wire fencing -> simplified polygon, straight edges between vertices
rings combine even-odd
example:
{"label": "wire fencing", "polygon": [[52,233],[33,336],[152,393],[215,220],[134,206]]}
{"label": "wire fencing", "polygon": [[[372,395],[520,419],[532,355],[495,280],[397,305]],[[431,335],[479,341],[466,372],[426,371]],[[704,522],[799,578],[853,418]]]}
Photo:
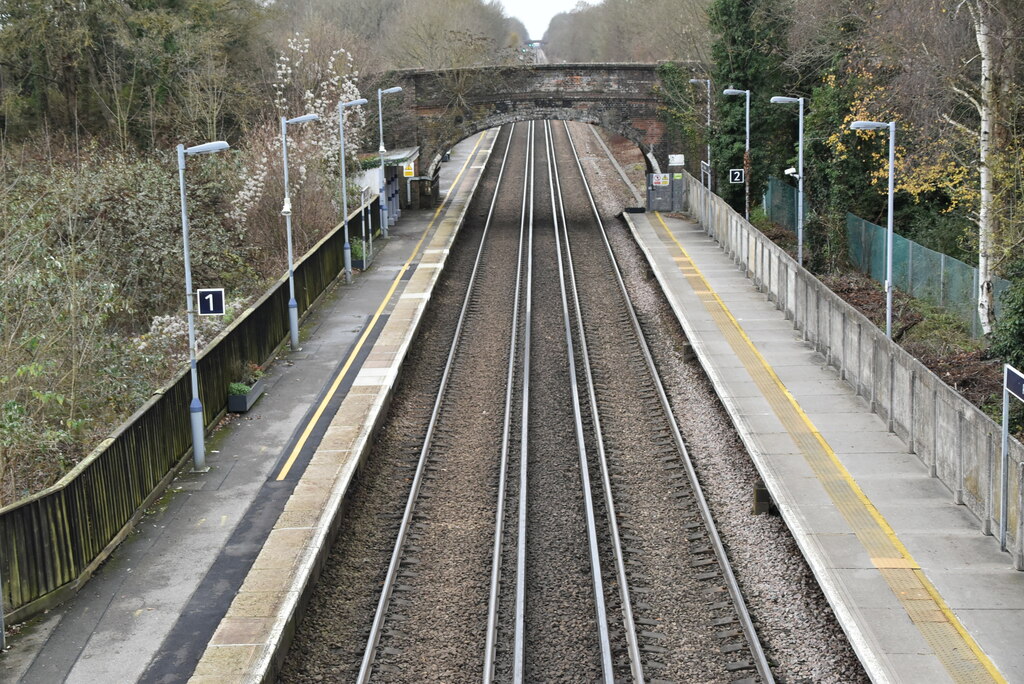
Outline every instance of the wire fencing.
{"label": "wire fencing", "polygon": [[[945,254],[933,250],[894,233],[893,240],[893,286],[913,297],[945,309],[963,321],[972,336],[981,337],[982,330],[977,309],[978,275],[977,268]],[[849,259],[854,266],[880,283],[884,283],[886,268],[886,228],[872,223],[852,214],[847,214],[846,229]],[[780,226],[796,231],[796,189],[777,178],[771,178],[765,196],[764,206],[767,217]],[[1011,282],[1001,278],[993,278],[997,317],[1002,311],[1001,299]]]}

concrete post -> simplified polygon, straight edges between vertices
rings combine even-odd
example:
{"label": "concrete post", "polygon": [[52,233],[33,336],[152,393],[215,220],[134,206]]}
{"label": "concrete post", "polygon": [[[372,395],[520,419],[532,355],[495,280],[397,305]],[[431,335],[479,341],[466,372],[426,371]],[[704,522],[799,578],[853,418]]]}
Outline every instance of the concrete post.
{"label": "concrete post", "polygon": [[1024,571],[1024,463],[1020,463],[1018,470],[1018,521],[1016,539],[1016,551],[1014,555],[1014,568],[1019,571]]}

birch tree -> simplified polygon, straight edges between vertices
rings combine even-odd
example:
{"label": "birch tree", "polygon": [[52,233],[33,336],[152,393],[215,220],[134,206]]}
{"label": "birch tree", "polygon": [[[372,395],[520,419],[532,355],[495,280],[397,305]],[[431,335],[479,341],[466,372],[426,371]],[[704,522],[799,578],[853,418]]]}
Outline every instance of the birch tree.
{"label": "birch tree", "polygon": [[[1015,210],[1019,193],[1014,180],[1013,159],[1021,145],[1014,132],[1019,110],[1016,81],[1021,67],[1017,44],[1024,26],[1024,10],[1017,0],[889,0],[870,11],[860,10],[866,29],[855,60],[868,69],[884,75],[886,95],[875,97],[880,106],[902,120],[916,144],[908,147],[907,164],[899,172],[906,180],[901,184],[913,194],[929,187],[943,187],[953,203],[970,200],[972,206],[968,214],[975,227],[979,272],[976,306],[984,334],[990,334],[995,321],[993,277],[1008,256],[1022,229]],[[951,165],[966,168],[972,173],[950,173],[941,171]]]}
{"label": "birch tree", "polygon": [[1007,145],[1011,139],[1011,111],[1012,89],[1016,64],[1017,37],[1020,27],[1008,10],[1012,10],[1016,0],[962,0],[971,16],[980,62],[980,80],[977,97],[966,91],[959,91],[976,106],[979,118],[978,142],[980,193],[978,213],[978,257],[979,267],[978,313],[984,333],[990,335],[995,319],[995,311],[992,278],[994,256],[993,249],[999,231],[1001,214],[996,198],[1000,195],[994,170],[993,150]]}

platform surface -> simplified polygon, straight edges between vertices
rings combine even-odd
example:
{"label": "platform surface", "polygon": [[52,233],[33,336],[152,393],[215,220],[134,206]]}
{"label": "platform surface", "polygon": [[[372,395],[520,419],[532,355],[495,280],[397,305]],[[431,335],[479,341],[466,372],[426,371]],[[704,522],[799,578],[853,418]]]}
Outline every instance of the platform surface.
{"label": "platform surface", "polygon": [[[301,349],[294,353],[284,349],[267,374],[267,392],[246,416],[234,418],[207,440],[208,474],[184,473],[76,597],[25,626],[0,659],[0,681],[33,684],[117,682],[181,682],[188,681],[242,586],[254,587],[250,572],[259,554],[268,547],[278,563],[290,565],[296,560],[289,533],[274,532],[275,525],[300,527],[305,510],[323,503],[323,489],[301,481],[304,475],[324,475],[323,465],[309,466],[343,400],[364,394],[368,385],[385,379],[380,360],[396,351],[387,349],[387,324],[409,308],[426,304],[422,296],[409,296],[408,287],[416,278],[434,280],[439,269],[431,267],[444,256],[429,248],[456,203],[448,200],[438,210],[404,211],[387,239],[374,242],[378,251],[371,266],[348,286],[340,286],[325,295],[301,324]],[[459,143],[441,170],[442,197],[466,199],[494,133],[482,133]],[[259,618],[232,625],[235,636],[252,640]],[[228,673],[242,674],[231,662],[209,681],[232,681]]]}
{"label": "platform surface", "polygon": [[923,464],[819,354],[801,340],[801,336],[696,222],[655,213],[624,214],[763,478],[862,662],[874,681],[939,683],[998,681],[1024,682],[1024,573],[1013,570],[1011,556],[999,551],[996,539],[981,534],[979,521],[963,506],[953,504],[953,495]]}

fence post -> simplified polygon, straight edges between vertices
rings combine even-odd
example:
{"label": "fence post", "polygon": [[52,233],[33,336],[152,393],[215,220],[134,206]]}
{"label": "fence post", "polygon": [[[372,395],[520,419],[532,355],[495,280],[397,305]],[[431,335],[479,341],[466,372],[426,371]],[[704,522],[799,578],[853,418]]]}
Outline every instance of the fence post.
{"label": "fence post", "polygon": [[[969,310],[974,312],[971,317],[971,325],[972,337],[978,337],[978,327],[980,315],[975,307],[969,307]],[[979,273],[977,268],[972,268],[972,281],[973,285],[971,293],[972,293],[972,298],[968,300],[973,302],[973,298],[976,297],[979,289]]]}
{"label": "fence post", "polygon": [[946,256],[944,253],[940,253],[940,290],[939,305],[944,307],[945,293],[945,262]]}
{"label": "fence post", "polygon": [[908,256],[907,261],[907,291],[910,296],[914,298],[915,294],[913,272],[913,248],[915,243],[908,240],[907,243],[907,252]]}
{"label": "fence post", "polygon": [[964,428],[963,424],[964,420],[964,416],[961,410],[957,407],[956,411],[957,421],[957,434],[956,441],[957,465],[956,486],[953,493],[953,503],[957,505],[965,504],[963,495],[964,487],[964,443],[963,434]]}
{"label": "fence post", "polygon": [[987,459],[986,460],[986,480],[985,507],[981,530],[983,535],[990,536],[993,534],[992,525],[994,518],[994,499],[996,495],[996,484],[995,471],[996,467],[995,451],[993,435],[989,432],[985,437]]}
{"label": "fence post", "polygon": [[[5,624],[3,596],[3,574],[0,572],[0,654],[6,649]],[[2,549],[0,549],[0,569],[3,569],[3,560]]]}
{"label": "fence post", "polygon": [[860,264],[862,271],[870,275],[872,272],[871,259],[868,254],[867,243],[867,228],[864,221],[858,218],[858,224],[860,228],[861,242],[862,247],[861,254],[861,264]]}
{"label": "fence post", "polygon": [[1014,555],[1014,568],[1019,571],[1024,570],[1024,461],[1019,465],[1018,490],[1018,521],[1016,539],[1016,551]]}

